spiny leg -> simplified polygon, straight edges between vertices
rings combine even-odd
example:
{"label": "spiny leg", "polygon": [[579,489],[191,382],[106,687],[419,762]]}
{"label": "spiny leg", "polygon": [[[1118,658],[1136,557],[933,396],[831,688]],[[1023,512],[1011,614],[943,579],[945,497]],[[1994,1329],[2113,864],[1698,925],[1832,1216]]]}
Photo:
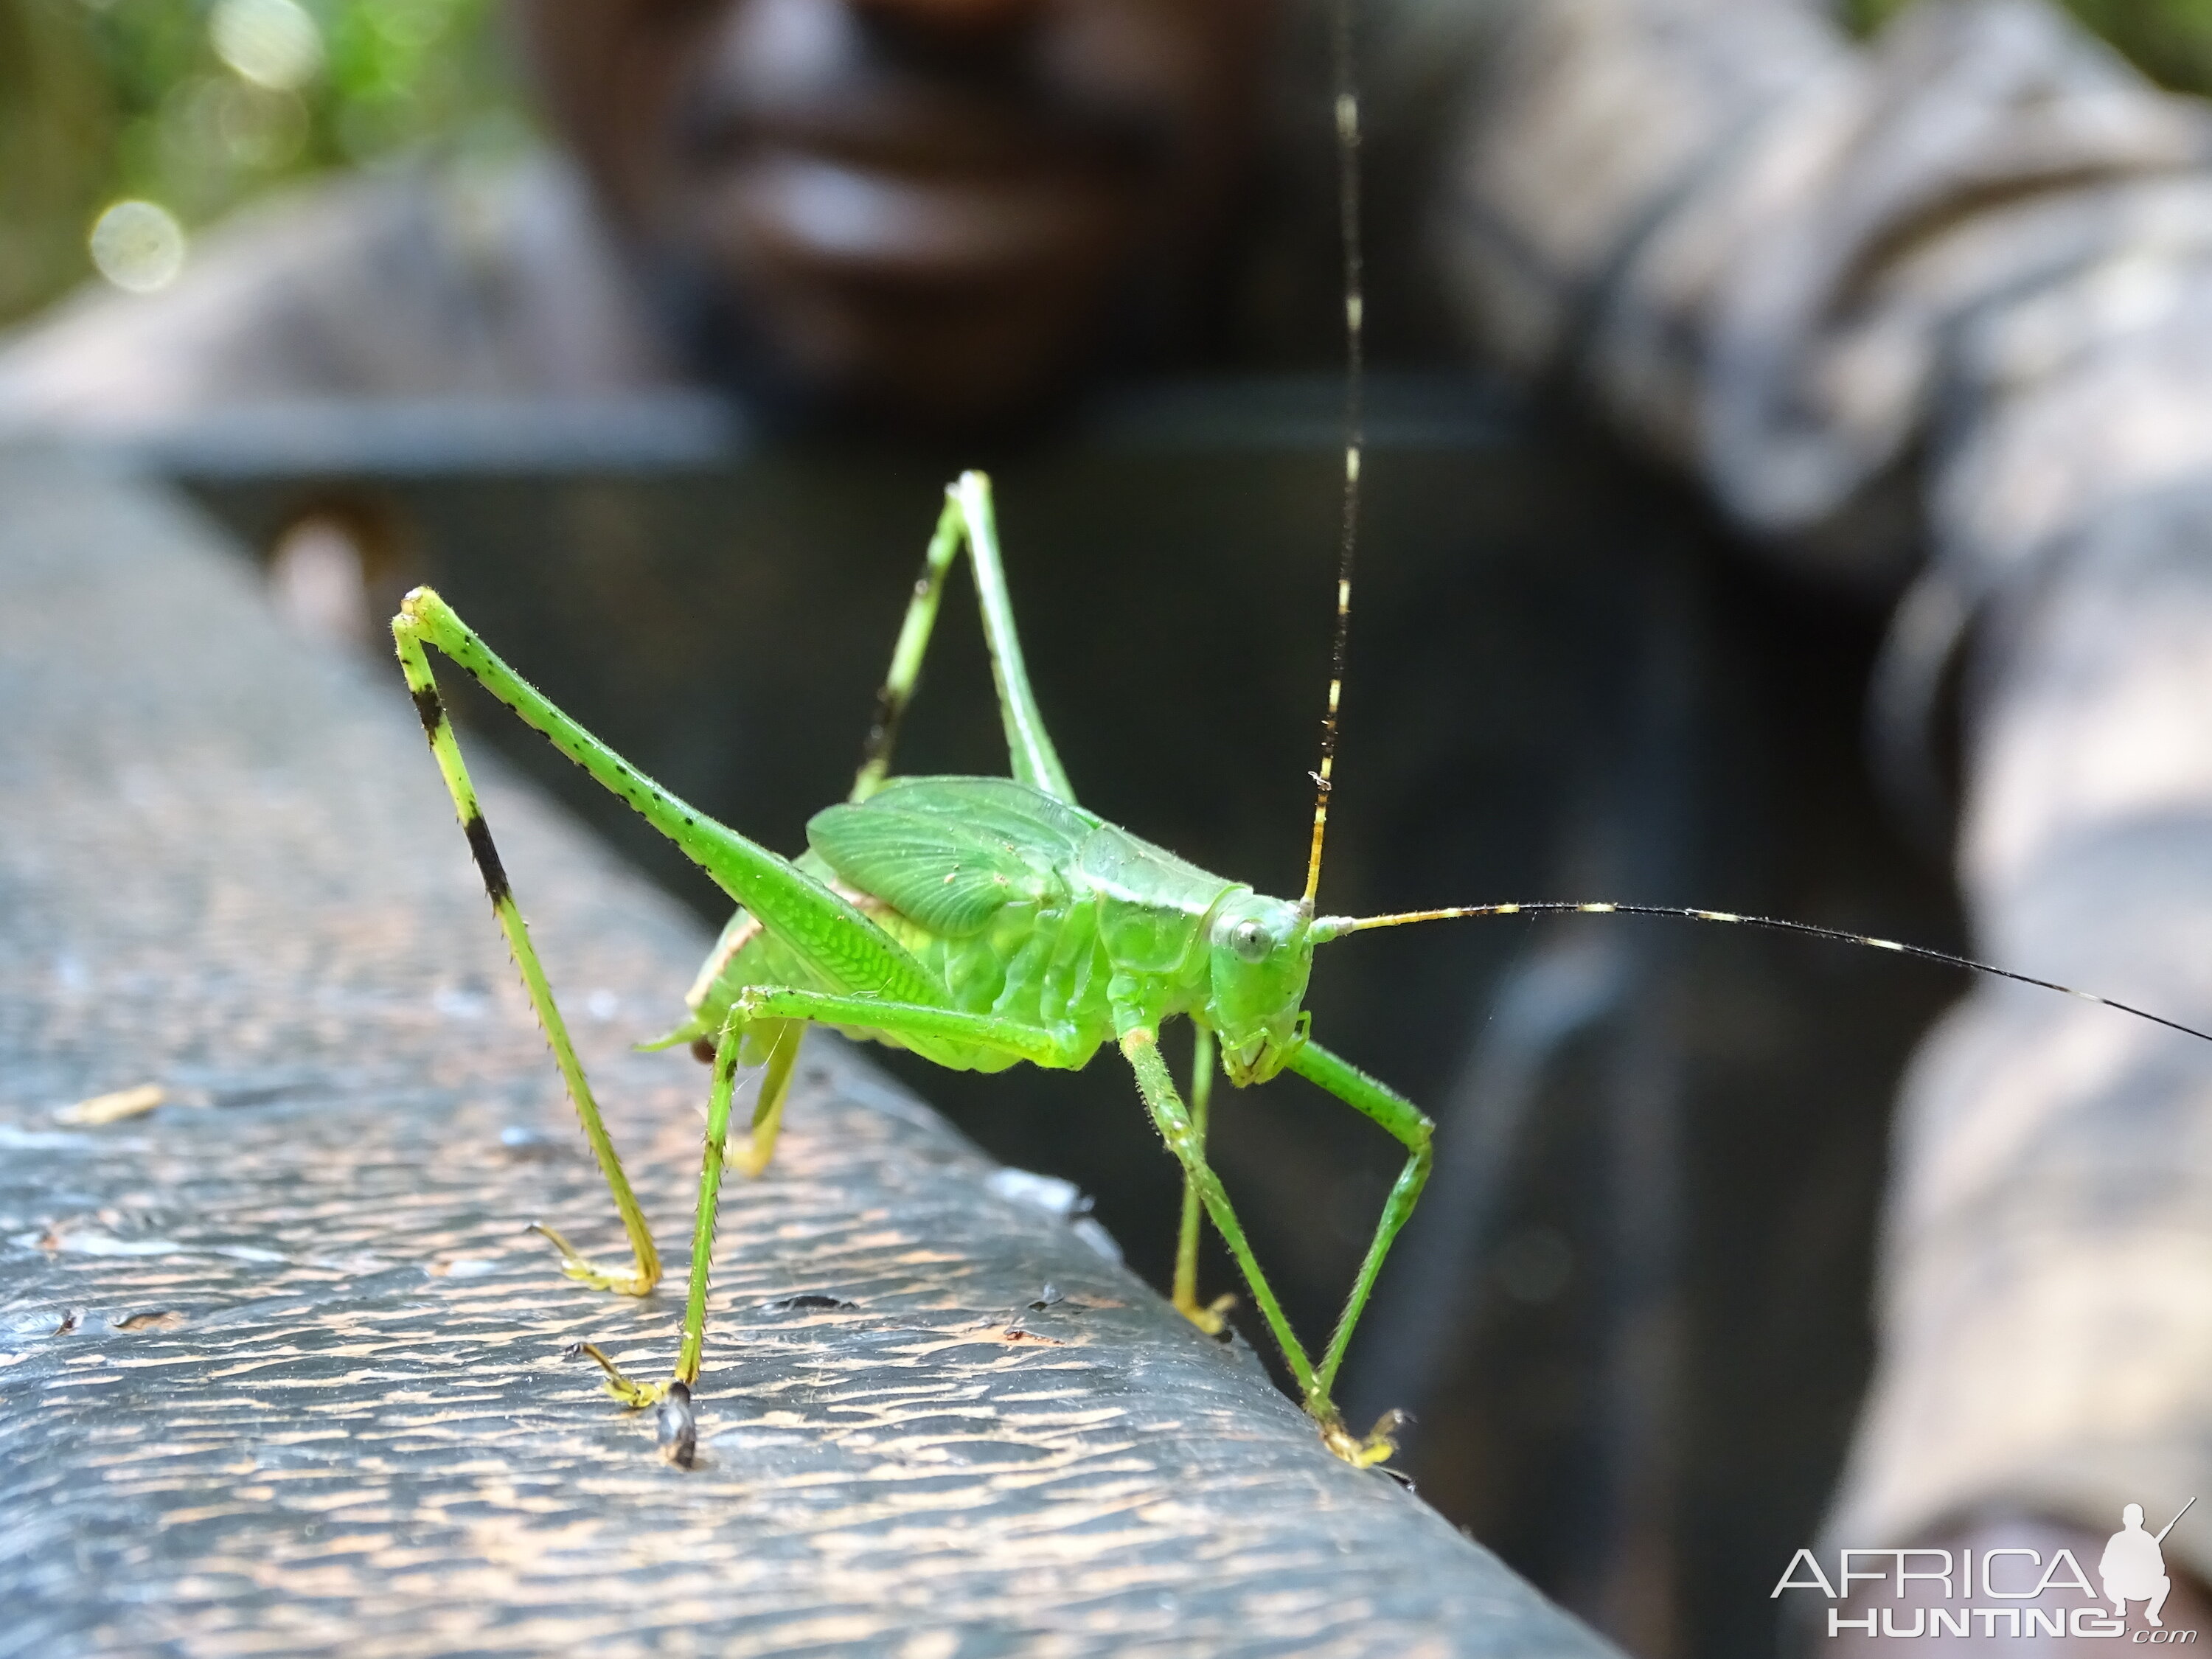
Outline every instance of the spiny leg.
{"label": "spiny leg", "polygon": [[[673,1378],[658,1388],[635,1383],[594,1347],[579,1346],[607,1371],[609,1392],[635,1407],[659,1402],[659,1439],[672,1461],[689,1468],[696,1433],[689,1392],[700,1370],[716,1213],[726,1155],[749,1175],[757,1175],[770,1160],[807,1023],[820,1022],[876,1030],[925,1049],[932,1040],[1012,1053],[1034,1062],[1065,1066],[1075,1058],[1058,1035],[1000,1018],[786,988],[750,987],[735,999],[717,1042],[681,1343]],[[769,1048],[749,1141],[732,1154],[728,1152],[735,1074],[740,1058],[763,1041]]]}
{"label": "spiny leg", "polygon": [[[1171,1299],[1174,1308],[1208,1335],[1221,1335],[1226,1328],[1225,1315],[1235,1304],[1234,1293],[1225,1293],[1204,1308],[1196,1302],[1198,1251],[1200,1236],[1201,1199],[1197,1186],[1186,1172]],[[1194,1142],[1202,1158],[1206,1139],[1215,1052],[1214,1035],[1206,1027],[1195,1024],[1188,1109]]]}
{"label": "spiny leg", "polygon": [[788,988],[747,987],[738,992],[732,1004],[733,1013],[748,1021],[788,1018],[881,1032],[898,1037],[927,1055],[932,1042],[975,1046],[1006,1053],[1042,1066],[1064,1068],[1077,1065],[1089,1050],[1079,1052],[1055,1031],[996,1016],[975,1014],[925,1005],[904,1004],[864,997],[847,997]]}
{"label": "spiny leg", "polygon": [[1060,799],[1073,803],[1075,797],[1038,710],[1023,655],[1006,581],[989,480],[984,474],[973,471],[963,473],[952,490],[964,514],[971,562],[1004,726],[1017,778]]}
{"label": "spiny leg", "polygon": [[[1431,1170],[1433,1122],[1404,1097],[1331,1052],[1309,1041],[1292,1053],[1286,1066],[1370,1117],[1407,1148],[1407,1158],[1387,1199],[1364,1260],[1318,1369],[1317,1381],[1322,1396],[1328,1396],[1384,1258],[1414,1207]],[[1364,1441],[1331,1445],[1352,1462],[1365,1464],[1381,1461],[1395,1449],[1391,1437],[1401,1414],[1389,1411]]]}
{"label": "spiny leg", "polygon": [[989,482],[983,473],[969,471],[950,487],[904,618],[849,799],[858,803],[876,793],[885,780],[901,722],[916,689],[949,570],[963,544],[969,550],[1013,774],[1018,780],[1071,803],[1073,792],[1036,703],[1006,588]]}
{"label": "spiny leg", "polygon": [[[729,1131],[738,1058],[743,1047],[741,1022],[734,1014],[726,1022],[717,1048],[705,1131],[682,1337],[672,1382],[688,1388],[697,1380],[702,1352],[705,1311],[722,1175]],[[776,1048],[797,1048],[797,1032],[787,1028],[776,1033]]]}
{"label": "spiny leg", "polygon": [[681,1340],[674,1373],[665,1384],[641,1384],[626,1376],[597,1345],[579,1342],[569,1352],[592,1358],[605,1371],[608,1393],[635,1409],[659,1404],[658,1438],[665,1455],[681,1466],[690,1468],[696,1445],[696,1422],[690,1395],[702,1360],[706,1309],[719,1203],[738,1066],[747,1038],[771,1021],[775,1028],[762,1092],[774,1104],[755,1112],[756,1130],[780,1109],[808,1018],[817,1017],[849,1025],[862,1024],[907,1040],[947,1036],[949,1030],[973,1046],[997,1048],[1028,1059],[1060,1054],[1054,1034],[1001,1018],[773,988],[751,988],[732,1007],[716,1044]]}
{"label": "spiny leg", "polygon": [[398,653],[426,734],[529,997],[621,1218],[634,1256],[634,1267],[627,1273],[600,1267],[579,1254],[559,1232],[543,1224],[533,1224],[561,1252],[568,1276],[596,1286],[641,1297],[653,1291],[662,1269],[647,1222],[630,1187],[508,884],[422,647],[415,638],[395,629]]}
{"label": "spiny leg", "polygon": [[856,804],[876,793],[885,781],[900,727],[916,689],[939,606],[944,584],[963,539],[964,515],[956,494],[948,488],[945,502],[928,545],[921,571],[915,580],[885,679],[877,694],[875,715],[864,744],[862,757],[848,799]]}
{"label": "spiny leg", "polygon": [[942,991],[910,955],[860,910],[805,872],[690,805],[641,773],[559,708],[495,655],[433,590],[419,587],[408,594],[392,626],[412,684],[432,690],[424,645],[434,645],[603,787],[623,799],[759,920],[823,983],[896,1001],[927,1004],[941,1000]]}
{"label": "spiny leg", "polygon": [[1305,1408],[1322,1426],[1325,1439],[1333,1426],[1340,1433],[1340,1424],[1308,1355],[1294,1334],[1273,1291],[1252,1253],[1225,1192],[1196,1142],[1191,1121],[1158,1048],[1157,1033],[1149,1024],[1130,1024],[1121,1033],[1120,1047],[1135,1074],[1140,1091],[1170,1151],[1182,1164],[1188,1180],[1196,1188],[1208,1215],[1231,1250],[1297,1386]]}
{"label": "spiny leg", "polygon": [[[767,1169],[780,1135],[786,1101],[805,1034],[805,1024],[796,1021],[762,1022],[770,1025],[769,1050],[746,1142],[731,1153],[738,1170],[750,1178],[757,1178]],[[757,1024],[753,1035],[761,1035]]]}
{"label": "spiny leg", "polygon": [[[696,1454],[696,1423],[690,1396],[701,1369],[706,1307],[722,1175],[738,1067],[748,1032],[745,1023],[733,1016],[727,1019],[717,1041],[704,1134],[702,1166],[681,1341],[674,1372],[668,1382],[656,1385],[639,1383],[627,1376],[595,1344],[578,1343],[569,1352],[592,1358],[606,1374],[605,1388],[611,1395],[635,1410],[659,1404],[658,1440],[664,1455],[680,1467],[690,1468]],[[772,1077],[779,1054],[797,1052],[799,1028],[786,1024],[774,1034],[769,1064]]]}

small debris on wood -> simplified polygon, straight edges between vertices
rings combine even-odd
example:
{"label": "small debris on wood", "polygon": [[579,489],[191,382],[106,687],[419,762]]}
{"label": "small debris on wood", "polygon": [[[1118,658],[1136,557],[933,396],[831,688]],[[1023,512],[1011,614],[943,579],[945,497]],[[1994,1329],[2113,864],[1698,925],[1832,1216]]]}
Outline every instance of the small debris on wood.
{"label": "small debris on wood", "polygon": [[133,1315],[116,1322],[116,1329],[129,1332],[150,1329],[173,1329],[181,1328],[187,1322],[184,1314],[173,1310]]}
{"label": "small debris on wood", "polygon": [[1043,1286],[1038,1298],[1026,1304],[1032,1310],[1043,1310],[1066,1300],[1057,1286],[1048,1281]]}
{"label": "small debris on wood", "polygon": [[502,1152],[510,1159],[516,1162],[542,1161],[556,1157],[563,1149],[563,1142],[553,1136],[535,1127],[512,1124],[501,1131],[500,1142]]}
{"label": "small debris on wood", "polygon": [[161,1085],[148,1084],[86,1098],[54,1113],[55,1121],[72,1127],[99,1127],[149,1114],[168,1100],[168,1091]]}

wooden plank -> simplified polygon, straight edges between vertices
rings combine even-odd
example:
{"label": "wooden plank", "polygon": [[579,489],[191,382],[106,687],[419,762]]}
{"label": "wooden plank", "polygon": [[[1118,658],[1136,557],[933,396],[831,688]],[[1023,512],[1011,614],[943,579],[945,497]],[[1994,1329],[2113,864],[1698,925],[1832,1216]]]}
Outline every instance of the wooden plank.
{"label": "wooden plank", "polygon": [[[1206,1340],[1058,1217],[1007,1196],[988,1160],[877,1073],[825,1041],[814,1048],[775,1169],[725,1204],[697,1468],[679,1474],[562,1347],[584,1336],[652,1370],[669,1359],[680,1286],[633,1303],[568,1285],[525,1224],[543,1216],[610,1252],[619,1237],[501,950],[395,672],[313,656],[264,614],[246,563],[164,491],[46,455],[0,456],[0,1654],[879,1653],[1601,1655],[1607,1649],[1385,1477],[1333,1461],[1248,1352]],[[485,805],[666,1254],[687,1236],[704,1073],[685,1056],[629,1052],[668,1018],[705,942],[692,922],[496,766],[483,767]],[[58,1122],[57,1108],[142,1085],[165,1091],[159,1109],[100,1127]]]}

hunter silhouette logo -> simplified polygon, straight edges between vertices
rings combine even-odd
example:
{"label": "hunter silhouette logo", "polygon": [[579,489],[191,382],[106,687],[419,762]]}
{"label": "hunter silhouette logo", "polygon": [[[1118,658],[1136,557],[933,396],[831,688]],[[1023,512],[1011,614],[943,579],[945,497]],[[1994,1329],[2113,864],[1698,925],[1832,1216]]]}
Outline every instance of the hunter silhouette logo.
{"label": "hunter silhouette logo", "polygon": [[2144,1614],[2149,1626],[2162,1627],[2160,1613],[2171,1589],[2171,1580],[2165,1571],[2161,1547],[2164,1539],[2197,1500],[2193,1498],[2154,1537],[2143,1530],[2143,1511],[2140,1504],[2128,1504],[2123,1510],[2123,1529],[2112,1536],[2100,1559],[2099,1571],[2105,1594],[2118,1617],[2125,1619],[2128,1601],[2142,1599],[2149,1602]]}
{"label": "hunter silhouette logo", "polygon": [[[1832,1579],[1811,1549],[1798,1550],[1771,1594],[1774,1599],[1790,1590],[1814,1590],[1836,1605],[1859,1600],[1855,1615],[1840,1604],[1826,1608],[1827,1633],[1902,1639],[1949,1636],[2103,1638],[2144,1645],[2194,1644],[2200,1638],[2195,1629],[2168,1629],[2160,1617],[2172,1585],[2161,1553],[2164,1540],[2197,1501],[2193,1496],[2157,1534],[2148,1532],[2141,1504],[2124,1505],[2121,1529],[2111,1536],[2096,1564],[2101,1595],[2071,1550],[2062,1547],[2050,1554],[2023,1546],[1958,1551],[1939,1548],[1840,1549]],[[2130,1629],[2129,1607],[2142,1603],[2142,1623]]]}

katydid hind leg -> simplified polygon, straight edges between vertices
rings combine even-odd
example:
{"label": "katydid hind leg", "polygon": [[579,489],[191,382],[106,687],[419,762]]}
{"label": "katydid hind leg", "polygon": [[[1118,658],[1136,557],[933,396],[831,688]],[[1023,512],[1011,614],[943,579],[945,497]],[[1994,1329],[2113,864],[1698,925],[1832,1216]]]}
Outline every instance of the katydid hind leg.
{"label": "katydid hind leg", "polygon": [[1018,637],[1005,574],[989,480],[986,475],[972,471],[963,474],[951,492],[962,508],[983,626],[1014,774],[1018,780],[1061,800],[1074,803],[1075,796],[1038,708]]}
{"label": "katydid hind leg", "polygon": [[865,801],[879,790],[887,776],[900,728],[916,690],[939,611],[945,580],[963,544],[965,520],[961,502],[950,489],[927,550],[921,572],[915,580],[884,680],[877,695],[876,709],[848,799],[855,803]]}
{"label": "katydid hind leg", "polygon": [[711,817],[643,775],[559,708],[494,653],[434,591],[420,587],[408,595],[392,624],[396,643],[428,725],[438,706],[425,648],[434,645],[598,782],[628,803],[760,921],[822,983],[897,1001],[927,1003],[941,997],[941,990],[909,954],[858,908],[792,863]]}
{"label": "katydid hind leg", "polygon": [[1036,704],[1006,586],[989,479],[981,472],[969,471],[951,486],[905,614],[849,799],[861,802],[878,792],[886,780],[899,728],[916,690],[941,601],[943,585],[962,547],[968,550],[1014,778],[1060,799],[1073,802],[1073,793]]}
{"label": "katydid hind leg", "polygon": [[[1198,1255],[1202,1229],[1202,1199],[1194,1180],[1186,1172],[1171,1297],[1173,1306],[1201,1331],[1217,1337],[1227,1334],[1226,1316],[1237,1301],[1233,1293],[1225,1293],[1202,1307],[1197,1299]],[[1194,1023],[1194,1046],[1188,1106],[1194,1144],[1203,1158],[1208,1131],[1212,1085],[1216,1060],[1214,1035],[1206,1026]]]}
{"label": "katydid hind leg", "polygon": [[629,1182],[508,883],[422,645],[411,635],[394,629],[399,657],[422,725],[526,989],[617,1210],[634,1258],[628,1273],[600,1267],[582,1255],[558,1231],[541,1223],[533,1225],[560,1250],[568,1276],[598,1287],[643,1297],[657,1285],[662,1271],[651,1232]]}

